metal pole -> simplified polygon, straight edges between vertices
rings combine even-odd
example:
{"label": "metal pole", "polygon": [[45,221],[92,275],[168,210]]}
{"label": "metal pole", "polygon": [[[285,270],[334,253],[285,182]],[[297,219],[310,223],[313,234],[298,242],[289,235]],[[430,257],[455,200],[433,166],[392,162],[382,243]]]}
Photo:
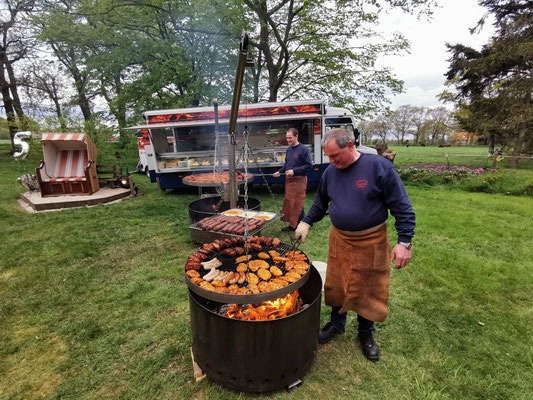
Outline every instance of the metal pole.
{"label": "metal pole", "polygon": [[230,207],[235,209],[237,201],[237,191],[235,161],[235,154],[236,146],[235,133],[236,124],[239,108],[240,98],[244,74],[248,52],[248,37],[247,33],[243,32],[240,45],[234,90],[230,118],[228,128],[228,153],[229,175],[229,191]]}

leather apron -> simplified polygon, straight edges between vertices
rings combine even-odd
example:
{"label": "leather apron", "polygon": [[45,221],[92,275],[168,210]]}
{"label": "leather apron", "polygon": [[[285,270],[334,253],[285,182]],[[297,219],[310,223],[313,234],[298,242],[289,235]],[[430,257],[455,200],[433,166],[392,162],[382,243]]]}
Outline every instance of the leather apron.
{"label": "leather apron", "polygon": [[388,312],[387,308],[389,289],[391,262],[391,250],[388,238],[387,225],[384,223],[366,230],[353,232],[340,230],[332,226],[330,234],[329,244],[328,263],[325,286],[325,303],[330,306],[342,306],[340,313],[352,310],[369,320],[382,322],[386,319]]}
{"label": "leather apron", "polygon": [[280,219],[283,221],[288,222],[291,227],[295,228],[298,222],[298,219],[302,211],[306,194],[307,180],[307,176],[287,176],[285,186],[285,196],[282,208],[283,217]]}

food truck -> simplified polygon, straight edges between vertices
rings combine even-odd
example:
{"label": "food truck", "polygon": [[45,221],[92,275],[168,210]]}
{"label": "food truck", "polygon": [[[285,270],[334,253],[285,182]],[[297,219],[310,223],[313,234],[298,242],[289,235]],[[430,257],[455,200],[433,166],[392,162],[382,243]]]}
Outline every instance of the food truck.
{"label": "food truck", "polygon": [[[321,143],[322,136],[330,129],[341,127],[354,131],[358,150],[362,152],[377,154],[375,149],[359,145],[359,136],[353,114],[347,109],[327,106],[322,100],[307,100],[270,103],[242,104],[239,108],[235,138],[236,142],[236,167],[242,171],[247,162],[247,170],[256,176],[250,183],[282,183],[285,178],[275,178],[271,175],[284,165],[287,144],[285,136],[288,128],[297,128],[300,142],[309,148],[313,162],[313,169],[307,174],[309,187],[317,186],[321,175],[329,163],[328,157],[322,152]],[[184,187],[183,177],[193,174],[214,171],[215,165],[223,170],[228,168],[228,124],[232,106],[218,106],[216,122],[214,107],[202,107],[147,111],[143,115],[146,124],[128,127],[137,131],[139,150],[139,159],[138,170],[148,174],[152,182],[157,182],[162,190]],[[245,141],[249,150],[245,152]]]}

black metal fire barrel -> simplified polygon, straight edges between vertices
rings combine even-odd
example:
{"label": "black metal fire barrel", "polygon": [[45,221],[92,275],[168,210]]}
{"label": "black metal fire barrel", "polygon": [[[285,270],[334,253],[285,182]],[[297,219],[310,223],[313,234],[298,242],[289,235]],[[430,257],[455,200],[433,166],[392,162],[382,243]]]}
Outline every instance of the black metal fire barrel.
{"label": "black metal fire barrel", "polygon": [[311,265],[310,277],[299,290],[300,295],[306,308],[297,313],[281,319],[262,321],[245,321],[224,317],[217,312],[222,304],[203,298],[189,289],[192,339],[192,347],[195,360],[210,379],[228,387],[242,391],[259,392],[275,390],[290,386],[299,380],[310,369],[318,347],[322,282],[318,271]]}

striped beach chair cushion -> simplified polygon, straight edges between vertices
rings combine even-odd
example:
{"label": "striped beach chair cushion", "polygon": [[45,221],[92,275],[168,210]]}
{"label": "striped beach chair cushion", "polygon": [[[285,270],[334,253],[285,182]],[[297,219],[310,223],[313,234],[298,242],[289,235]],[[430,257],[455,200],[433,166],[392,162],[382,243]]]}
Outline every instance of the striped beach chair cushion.
{"label": "striped beach chair cushion", "polygon": [[86,181],[84,169],[87,165],[87,152],[84,150],[63,150],[58,152],[58,161],[56,164],[54,174],[55,178],[47,179],[48,182],[67,182]]}

